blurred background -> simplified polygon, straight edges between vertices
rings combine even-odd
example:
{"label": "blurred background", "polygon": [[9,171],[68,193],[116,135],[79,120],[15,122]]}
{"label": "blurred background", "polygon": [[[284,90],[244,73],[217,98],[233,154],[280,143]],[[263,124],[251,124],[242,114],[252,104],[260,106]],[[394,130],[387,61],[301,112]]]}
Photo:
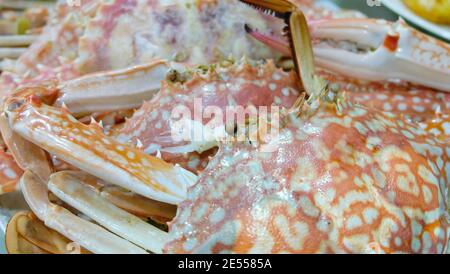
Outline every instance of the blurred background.
{"label": "blurred background", "polygon": [[378,18],[382,18],[391,20],[395,20],[399,17],[397,15],[384,7],[380,3],[380,6],[374,6],[370,7],[368,2],[376,2],[373,0],[320,0],[320,2],[331,2],[343,8],[359,10],[371,17]]}

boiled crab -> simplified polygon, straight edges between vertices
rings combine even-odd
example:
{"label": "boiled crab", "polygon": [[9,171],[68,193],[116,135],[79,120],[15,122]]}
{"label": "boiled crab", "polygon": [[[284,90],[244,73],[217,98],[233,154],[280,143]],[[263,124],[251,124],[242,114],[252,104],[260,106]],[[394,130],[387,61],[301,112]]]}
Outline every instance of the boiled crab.
{"label": "boiled crab", "polygon": [[[53,86],[56,81],[56,88],[61,91],[63,100],[72,112],[84,111],[88,114],[94,109],[93,117],[105,116],[101,104],[114,110],[139,107],[143,100],[149,99],[163,78],[160,70],[156,69],[148,70],[148,66],[128,68],[127,67],[144,63],[153,63],[153,58],[164,58],[193,63],[210,63],[225,57],[239,57],[246,55],[255,59],[264,59],[276,54],[245,34],[244,25],[247,20],[254,25],[267,30],[271,28],[269,17],[265,17],[235,1],[151,1],[147,0],[133,1],[116,1],[83,0],[79,7],[70,6],[63,0],[57,6],[56,11],[43,33],[27,52],[21,56],[17,62],[1,75],[0,102],[12,91],[23,86],[49,85]],[[17,180],[21,173],[20,168],[12,161],[8,151],[4,147],[3,168],[0,193],[15,190]],[[73,83],[67,81],[90,72],[118,69],[119,71],[102,75],[91,76],[87,79],[77,80]],[[112,114],[106,114],[107,119],[122,120],[128,113]],[[225,29],[220,21],[225,18],[228,25]],[[194,30],[197,35],[179,36],[183,33],[191,34]],[[235,9],[246,16],[235,16]],[[144,82],[147,77],[156,81],[149,83]],[[86,89],[87,81],[91,85],[89,94]],[[108,83],[115,88],[111,91],[104,83]],[[62,81],[67,88],[58,89]],[[75,91],[83,89],[82,97]],[[138,89],[134,92],[129,93],[134,87]],[[274,30],[277,31],[277,25],[273,24]],[[93,105],[88,107],[86,101]],[[121,81],[125,77],[129,81]]]}
{"label": "boiled crab", "polygon": [[[34,147],[41,164],[46,160],[38,147],[43,148],[72,164],[108,182],[102,182],[82,172],[62,172],[50,176],[48,187],[51,192],[104,227],[130,241],[125,241],[97,225],[88,222],[49,201],[45,184],[50,169],[27,171],[21,179],[22,190],[32,209],[45,224],[94,252],[138,252],[149,251],[190,252],[362,252],[375,245],[382,252],[445,252],[449,236],[447,207],[448,165],[449,152],[447,144],[423,131],[414,123],[392,114],[358,106],[333,96],[322,78],[314,75],[307,27],[301,13],[290,6],[286,11],[280,3],[263,2],[263,8],[271,7],[288,20],[301,81],[310,98],[306,104],[297,104],[287,115],[287,121],[279,136],[264,143],[223,145],[197,183],[186,194],[186,188],[196,182],[195,177],[181,169],[119,143],[112,138],[106,137],[98,127],[82,125],[66,110],[44,105],[46,92],[40,94],[32,89],[8,100],[6,110],[8,126],[17,136],[9,142],[16,145],[18,155],[23,145]],[[176,204],[184,200],[167,235],[107,201],[101,190],[109,183],[116,184],[153,199]],[[22,136],[38,146],[20,141]],[[268,147],[276,148],[271,153],[264,149]],[[244,199],[235,200],[240,193]]]}
{"label": "boiled crab", "polygon": [[[208,63],[230,55],[238,58],[244,54],[254,59],[275,58],[277,54],[246,36],[243,25],[248,25],[263,31],[265,35],[252,32],[256,38],[270,45],[275,45],[276,50],[290,54],[281,39],[267,37],[268,33],[274,37],[282,28],[282,24],[271,17],[256,12],[233,1],[198,1],[194,3],[187,1],[165,1],[161,3],[153,1],[108,1],[86,0],[78,7],[70,7],[64,3],[58,5],[57,12],[42,36],[27,53],[23,55],[11,70],[1,75],[3,99],[14,87],[26,85],[39,85],[44,82],[67,80],[86,73],[101,70],[122,69],[126,66],[147,62],[156,57],[169,58],[191,63]],[[320,66],[346,76],[356,66],[366,73],[357,76],[370,80],[399,78],[395,75],[372,75],[374,71],[382,71],[381,67],[390,67],[394,64],[400,64],[398,71],[404,71],[409,67],[414,68],[414,78],[409,76],[409,80],[424,84],[444,83],[448,77],[448,46],[414,31],[402,23],[398,26],[391,26],[385,22],[363,19],[334,19],[341,17],[363,17],[355,14],[332,13],[324,9],[315,8],[311,1],[292,1],[305,12],[311,20],[325,19],[312,22],[313,35],[317,41],[315,50]],[[94,77],[69,83],[62,93],[69,91],[63,100],[72,112],[77,112],[81,109],[96,112],[95,117],[106,108],[99,103],[104,102],[107,108],[121,109],[141,106],[143,99],[149,99],[158,86],[158,80],[143,86],[135,87],[151,75],[148,69],[131,68],[99,80]],[[415,86],[367,82],[351,78],[331,80],[333,88],[339,84],[340,89],[352,92],[348,100],[389,111],[408,112],[408,118],[423,121],[437,111],[448,109],[448,95]],[[389,54],[381,40],[394,42],[398,37],[400,42],[395,54]],[[120,85],[116,78],[122,78],[132,71],[136,72],[130,76],[133,80]],[[397,91],[394,100],[390,100],[391,89]],[[374,54],[365,54],[373,48],[378,48]],[[379,57],[386,63],[371,62]],[[196,32],[195,36],[175,35]],[[342,45],[353,50],[347,51],[339,49]],[[83,88],[81,97],[74,91]],[[337,60],[334,56],[344,56],[349,58]],[[370,33],[369,39],[364,39],[363,33]],[[193,36],[201,37],[201,41],[193,40]],[[428,55],[436,56],[430,63]],[[145,88],[153,84],[151,92]],[[8,170],[16,170],[14,163]],[[328,78],[340,77],[327,74]],[[87,82],[93,85],[86,89]],[[9,179],[4,184],[12,185]],[[123,120],[122,113],[117,119]],[[225,19],[226,25],[220,24]],[[133,126],[131,121],[128,128]],[[431,74],[426,71],[436,72]],[[132,84],[133,88],[127,89]]]}
{"label": "boiled crab", "polygon": [[[61,91],[62,100],[74,113],[96,111],[92,114],[95,118],[104,117],[113,123],[126,117],[128,113],[98,113],[106,110],[139,107],[144,99],[149,99],[158,87],[162,75],[161,71],[149,65],[122,70],[125,66],[138,65],[148,62],[153,63],[152,58],[173,58],[178,61],[194,63],[210,63],[224,57],[232,56],[239,59],[243,54],[258,60],[276,55],[273,51],[245,35],[244,25],[246,21],[261,29],[279,31],[282,26],[267,16],[262,16],[253,10],[234,1],[197,1],[193,2],[185,1],[113,1],[83,0],[79,6],[70,6],[65,0],[60,2],[43,33],[30,49],[2,74],[0,79],[1,85],[0,102],[13,90],[22,86],[51,85],[58,81],[56,88]],[[1,188],[0,193],[15,190],[17,180],[21,173],[4,146],[3,171],[0,182]],[[84,74],[106,69],[120,69],[116,72],[89,76],[88,79],[78,79],[73,82],[65,82]],[[64,82],[65,88],[58,89],[60,81]],[[189,34],[195,31],[197,35],[179,35],[183,33]],[[224,29],[221,19],[228,23]],[[146,84],[147,78],[156,80]],[[241,16],[235,16],[236,9]]]}
{"label": "boiled crab", "polygon": [[[82,231],[93,225],[87,223],[72,232],[67,220],[57,224],[51,222],[60,218],[74,218],[81,226],[84,222],[73,216],[54,216],[58,213],[47,212],[46,207],[52,207],[50,201],[41,195],[37,195],[35,187],[42,187],[41,194],[45,191],[45,185],[39,186],[41,180],[45,182],[49,179],[55,183],[70,176],[75,185],[89,177],[80,173],[71,175],[67,171],[50,176],[51,170],[45,154],[38,148],[40,147],[68,163],[97,176],[105,181],[115,184],[152,199],[174,204],[183,200],[186,194],[186,188],[195,182],[196,177],[180,167],[170,165],[157,158],[147,155],[141,150],[134,149],[111,138],[104,135],[101,126],[95,125],[87,126],[75,119],[66,107],[61,109],[45,105],[52,104],[56,98],[66,101],[67,97],[57,97],[58,89],[27,88],[17,91],[7,100],[2,127],[3,136],[11,136],[5,140],[23,169],[33,170],[34,174],[27,172],[22,179],[22,190],[37,216],[45,221],[47,225],[72,239],[84,246],[89,245],[88,249],[97,252],[137,252],[138,249],[131,249],[130,244],[109,246],[117,240],[117,236],[104,246],[97,243],[92,247],[90,243],[96,235],[84,235]],[[243,63],[235,67],[216,68],[214,72],[209,71],[203,76],[194,71],[194,75],[184,86],[177,83],[168,84],[159,94],[170,96],[173,88],[180,90],[187,86],[198,86],[199,94],[212,92],[203,88],[216,84],[224,83],[218,76],[240,76],[236,80],[242,87],[243,93],[239,97],[233,80],[226,82],[232,86],[218,91],[217,95],[222,94],[224,102],[220,103],[224,106],[233,95],[239,103],[247,101],[256,105],[272,104],[276,95],[282,95],[282,88],[272,89],[256,89],[264,77],[277,73],[291,94],[280,102],[286,104],[295,98],[296,90],[288,85],[289,81],[295,87],[295,77],[276,68],[271,64],[257,64],[255,68],[251,64]],[[172,219],[173,213],[169,206],[159,202],[145,201],[140,202],[143,198],[135,194],[128,194],[121,189],[105,187],[103,183],[88,183],[116,205],[134,213],[144,212],[139,216]],[[133,236],[132,242],[144,238],[142,233],[152,228],[129,213],[121,212],[138,223],[144,231]],[[143,242],[139,240],[138,245],[154,252],[159,252],[162,246],[148,245],[150,241]],[[98,237],[107,238],[108,233],[95,228]],[[105,173],[103,169],[109,166],[114,172]],[[84,78],[76,81],[90,83],[89,78]],[[120,232],[114,231],[125,237],[131,232]],[[268,93],[262,100],[258,96],[263,92]],[[105,220],[111,217],[110,212],[106,212]],[[211,76],[210,83],[205,79],[206,75]],[[39,147],[27,142],[22,137],[31,141]],[[95,196],[91,189],[87,188],[89,194]],[[218,96],[213,98],[216,103],[220,101]],[[56,189],[51,192],[60,197]],[[189,106],[189,96],[185,95],[187,103]],[[130,175],[134,165],[136,170]],[[96,204],[89,208],[98,208]],[[163,187],[167,183],[172,186]],[[147,210],[141,207],[147,205]],[[69,186],[65,182],[62,186]],[[165,235],[157,237],[163,239]],[[80,153],[69,152],[73,150]],[[63,88],[73,85],[65,85]],[[53,188],[49,183],[49,189]],[[164,207],[168,213],[164,213]]]}
{"label": "boiled crab", "polygon": [[[264,144],[224,146],[194,187],[190,190],[188,200],[181,205],[172,226],[171,240],[165,249],[170,252],[231,252],[242,253],[319,252],[323,253],[364,252],[413,252],[436,253],[447,252],[449,229],[448,203],[449,155],[448,143],[432,137],[413,123],[400,119],[393,114],[357,106],[347,102],[330,102],[326,93],[302,106],[273,143]],[[322,89],[311,73],[310,80],[302,83],[313,83],[305,88],[313,95]],[[302,57],[299,63],[305,72],[312,72],[309,61]],[[266,7],[277,8],[277,13],[286,11],[266,0],[262,5]],[[299,13],[292,11],[290,24],[301,24],[295,20]],[[276,152],[268,153],[263,149],[267,146],[277,147]],[[295,50],[296,38],[308,39],[306,35],[293,37]]]}

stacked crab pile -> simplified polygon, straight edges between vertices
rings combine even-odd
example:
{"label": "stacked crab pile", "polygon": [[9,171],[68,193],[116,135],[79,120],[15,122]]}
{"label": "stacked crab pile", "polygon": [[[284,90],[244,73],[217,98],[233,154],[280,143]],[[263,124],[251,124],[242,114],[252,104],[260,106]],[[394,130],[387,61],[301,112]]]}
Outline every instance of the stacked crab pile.
{"label": "stacked crab pile", "polygon": [[[11,70],[1,75],[3,105],[0,126],[3,139],[1,193],[20,189],[32,211],[17,213],[8,224],[6,242],[9,253],[162,253],[356,253],[371,252],[447,253],[450,236],[449,196],[450,170],[450,64],[450,46],[411,29],[403,22],[393,23],[363,18],[357,13],[328,11],[315,5],[314,1],[223,1],[85,0],[80,7],[70,7],[61,2],[57,13],[40,38],[17,62]],[[276,135],[258,131],[258,138],[250,138],[247,128],[277,121],[281,121]],[[282,109],[255,120],[245,119],[249,109],[262,107]],[[230,106],[238,107],[231,124],[218,114],[227,112]],[[211,115],[196,117],[197,105],[216,110]],[[218,138],[191,138],[194,131]],[[175,109],[195,115],[179,117],[173,115]],[[173,133],[187,133],[181,140]]]}

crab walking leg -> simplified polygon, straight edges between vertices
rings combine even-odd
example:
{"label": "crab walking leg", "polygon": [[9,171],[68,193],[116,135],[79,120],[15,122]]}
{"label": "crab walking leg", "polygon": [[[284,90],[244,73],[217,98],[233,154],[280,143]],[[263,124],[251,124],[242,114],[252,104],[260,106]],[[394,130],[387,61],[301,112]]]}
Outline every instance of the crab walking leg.
{"label": "crab walking leg", "polygon": [[3,0],[0,5],[3,8],[7,9],[24,10],[31,8],[41,7],[45,7],[49,9],[55,7],[55,3],[54,3],[47,1],[35,1],[15,0]]}
{"label": "crab walking leg", "polygon": [[22,54],[26,52],[27,48],[0,48],[0,59],[7,58],[17,58],[21,56]]}
{"label": "crab walking leg", "polygon": [[56,102],[56,107],[65,104],[74,115],[82,113],[104,112],[135,108],[140,106],[144,100],[149,100],[160,88],[160,82],[164,79],[169,67],[168,63],[163,60],[158,60],[148,64],[136,66],[116,71],[97,73],[89,75],[70,81],[63,83],[59,88],[62,95]]}
{"label": "crab walking leg", "polygon": [[[10,147],[10,139],[6,138],[9,136],[3,136],[3,138],[0,138],[5,143],[4,145],[8,146],[10,153],[5,152],[6,147],[0,149],[0,195],[2,194],[16,191],[19,187],[18,181],[23,172],[23,167],[19,165],[17,161],[14,156],[14,151]],[[2,117],[0,115],[0,130],[2,129],[3,123]],[[13,155],[9,154],[12,153]]]}
{"label": "crab walking leg", "polygon": [[[29,212],[17,212],[11,219],[8,224],[6,228],[5,235],[5,246],[8,254],[48,254],[48,247],[47,249],[40,247],[43,245],[36,245],[34,239],[31,240],[22,234],[33,234],[28,232],[32,230],[34,235],[39,235],[39,237],[46,237],[51,239],[51,236],[47,235],[43,235],[42,231],[53,231],[46,227],[41,223],[44,229],[40,230],[39,233],[34,232],[35,225],[27,225],[23,226],[25,229],[24,233],[21,233],[18,223],[20,220],[28,217],[33,214]],[[58,243],[57,243],[58,247],[63,247]],[[45,242],[49,242],[48,240]]]}
{"label": "crab walking leg", "polygon": [[5,244],[8,254],[65,254],[69,253],[74,254],[85,254],[90,253],[66,237],[52,229],[49,228],[30,211],[23,211],[15,214],[8,223],[5,233]]}
{"label": "crab walking leg", "polygon": [[37,38],[39,36],[35,35],[4,35],[0,36],[0,47],[11,47],[24,46],[28,46],[34,42]]}
{"label": "crab walking leg", "polygon": [[113,139],[104,135],[98,127],[88,126],[81,123],[69,114],[67,110],[51,107],[44,104],[30,101],[19,106],[9,106],[13,109],[7,110],[9,123],[13,130],[21,136],[68,163],[107,182],[123,187],[151,199],[172,204],[177,204],[185,199],[187,192],[187,188],[195,183],[197,179],[195,175],[180,167],[169,164],[158,158],[147,155],[140,150],[125,146]]}
{"label": "crab walking leg", "polygon": [[48,194],[46,186],[31,171],[26,171],[20,181],[22,192],[28,204],[37,217],[43,221],[49,228],[53,229],[89,250],[95,253],[118,254],[128,253],[133,254],[143,254],[148,253],[142,249],[108,231],[101,227],[78,217],[66,209],[51,203],[48,198]]}
{"label": "crab walking leg", "polygon": [[177,208],[176,206],[164,203],[146,198],[131,192],[125,190],[119,187],[110,185],[101,189],[100,195],[116,206],[123,209],[128,212],[139,217],[144,218],[150,218],[159,222],[163,223],[168,222],[174,218],[176,214]]}
{"label": "crab walking leg", "polygon": [[162,249],[168,240],[168,234],[156,228],[133,215],[115,206],[99,195],[88,186],[84,184],[80,176],[80,172],[61,172],[51,175],[48,187],[50,191],[63,201],[72,206],[112,232],[126,239],[139,246],[155,253],[162,253]]}
{"label": "crab walking leg", "polygon": [[159,222],[164,223],[172,220],[176,214],[177,206],[149,199],[117,186],[106,183],[96,177],[95,177],[83,172],[77,172],[76,175],[78,179],[91,188],[91,190],[107,200],[114,205],[136,216],[143,218],[151,218]]}
{"label": "crab walking leg", "polygon": [[0,194],[16,191],[18,187],[18,181],[23,171],[19,168],[11,155],[7,153],[0,149]]}
{"label": "crab walking leg", "polygon": [[8,123],[8,120],[3,112],[0,116],[0,129],[3,139],[17,164],[23,170],[31,170],[43,181],[47,181],[52,172],[51,165],[49,164],[49,160],[45,151],[40,148],[32,143],[31,143],[12,131]]}

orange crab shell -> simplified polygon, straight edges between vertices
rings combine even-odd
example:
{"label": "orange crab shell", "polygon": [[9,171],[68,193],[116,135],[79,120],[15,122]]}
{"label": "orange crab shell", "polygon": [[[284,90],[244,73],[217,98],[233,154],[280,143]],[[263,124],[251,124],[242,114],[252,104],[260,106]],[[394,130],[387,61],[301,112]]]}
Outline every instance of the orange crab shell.
{"label": "orange crab shell", "polygon": [[[171,135],[171,113],[175,107],[185,106],[190,110],[193,120],[195,111],[195,99],[201,100],[203,109],[209,106],[219,107],[225,115],[228,106],[242,106],[244,111],[249,106],[270,106],[275,105],[288,108],[293,105],[299,94],[298,82],[294,73],[289,73],[275,67],[272,60],[265,64],[251,65],[243,61],[226,68],[219,67],[204,74],[195,73],[190,80],[183,84],[164,81],[161,90],[149,101],[144,103],[142,107],[125,124],[120,133],[118,138],[123,142],[139,143],[146,152],[155,153],[158,148],[163,152],[163,159],[170,161],[171,159],[190,158],[191,164],[182,166],[192,170],[201,170],[208,155],[199,158],[197,153],[190,153],[185,157],[164,153],[164,148],[179,146],[187,143],[183,141],[175,141]],[[203,117],[202,124],[207,124],[212,117]]]}
{"label": "orange crab shell", "polygon": [[245,144],[222,147],[203,174],[198,183],[189,190],[188,199],[180,205],[177,215],[169,229],[172,240],[166,247],[165,251],[171,253],[354,253],[373,252],[442,253],[447,245],[450,233],[447,198],[447,189],[450,179],[450,151],[446,145],[410,123],[397,118],[392,114],[343,103],[342,110],[338,111],[333,104],[323,104],[316,110],[310,109],[281,132],[275,143],[276,151],[268,153],[264,151],[262,146],[255,147]]}
{"label": "orange crab shell", "polygon": [[422,128],[439,138],[444,142],[448,144],[450,143],[450,113],[446,114],[440,113],[438,113],[435,118],[432,119],[424,122],[420,124]]}
{"label": "orange crab shell", "polygon": [[367,82],[356,79],[352,79],[334,74],[327,73],[323,71],[319,73],[328,80],[333,89],[346,93],[346,99],[350,101],[364,106],[382,111],[397,113],[408,119],[418,122],[425,122],[434,118],[440,112],[447,111],[450,107],[450,94],[428,88],[405,83],[373,82]]}

